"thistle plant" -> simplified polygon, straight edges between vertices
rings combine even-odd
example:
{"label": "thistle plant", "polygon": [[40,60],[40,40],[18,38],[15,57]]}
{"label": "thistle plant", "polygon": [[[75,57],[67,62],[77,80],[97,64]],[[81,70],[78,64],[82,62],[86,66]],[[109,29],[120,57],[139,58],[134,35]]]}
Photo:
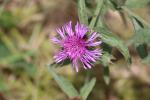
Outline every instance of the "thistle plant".
{"label": "thistle plant", "polygon": [[[102,42],[100,40],[96,40],[99,36],[100,35],[96,32],[92,32],[91,34],[90,32],[90,29],[86,26],[77,22],[74,29],[76,30],[74,31],[72,26],[72,22],[70,21],[69,23],[65,24],[62,28],[58,28],[57,31],[57,32],[60,36],[61,39],[59,39],[55,37],[52,38],[53,42],[54,42],[62,47],[59,53],[54,56],[56,63],[59,63],[68,58],[71,60],[73,68],[78,72],[80,67],[79,63],[83,63],[82,64],[85,70],[86,69],[90,69],[92,68],[92,64],[96,62],[100,57],[102,54],[102,50],[100,48],[96,48],[96,46],[100,45]],[[89,37],[87,33],[89,33]]]}
{"label": "thistle plant", "polygon": [[[67,79],[60,75],[56,74],[55,69],[52,67],[57,66],[61,65],[59,64],[66,61],[66,59],[69,59],[74,69],[78,72],[82,65],[84,69],[90,69],[95,65],[100,63],[103,68],[103,74],[104,80],[108,85],[110,81],[109,68],[111,64],[114,57],[112,53],[112,48],[115,47],[123,56],[128,66],[130,66],[131,62],[131,57],[128,48],[128,44],[129,45],[134,45],[135,49],[136,48],[139,55],[144,61],[146,63],[150,65],[149,61],[149,55],[147,49],[148,43],[150,43],[150,39],[147,37],[150,37],[150,26],[147,22],[130,10],[130,8],[134,7],[142,6],[149,3],[148,0],[143,0],[143,3],[139,0],[141,2],[137,2],[130,0],[119,0],[121,1],[115,0],[78,0],[77,4],[78,10],[78,14],[79,22],[77,22],[75,26],[73,26],[71,21],[67,23],[63,26],[61,28],[57,28],[56,31],[57,32],[56,37],[52,37],[52,41],[58,45],[59,45],[61,49],[60,50],[54,57],[54,63],[49,66],[49,70],[51,74],[54,78],[62,90],[71,98],[81,97],[81,100],[86,100],[88,96],[92,90],[96,82],[96,79],[94,78],[90,81],[86,83],[85,84],[80,90],[80,92],[77,91],[74,87]],[[104,19],[106,12],[110,9],[117,10],[120,15],[121,15],[123,19],[125,17],[123,13],[127,13],[128,17],[132,23],[134,27],[135,37],[134,35],[131,39],[130,38],[127,46],[126,42],[118,36],[113,33],[107,26],[103,19]],[[96,7],[90,7],[92,8],[89,7],[93,5],[93,2],[96,2]],[[142,33],[143,35],[140,34]]]}

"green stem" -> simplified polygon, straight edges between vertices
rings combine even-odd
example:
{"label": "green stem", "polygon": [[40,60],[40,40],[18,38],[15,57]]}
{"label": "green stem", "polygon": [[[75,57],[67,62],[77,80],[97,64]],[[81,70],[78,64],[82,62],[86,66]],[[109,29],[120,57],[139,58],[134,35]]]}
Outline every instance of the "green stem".
{"label": "green stem", "polygon": [[104,4],[104,0],[100,0],[98,3],[98,4],[94,13],[94,15],[90,23],[89,27],[92,29],[94,28],[98,19],[100,15]]}

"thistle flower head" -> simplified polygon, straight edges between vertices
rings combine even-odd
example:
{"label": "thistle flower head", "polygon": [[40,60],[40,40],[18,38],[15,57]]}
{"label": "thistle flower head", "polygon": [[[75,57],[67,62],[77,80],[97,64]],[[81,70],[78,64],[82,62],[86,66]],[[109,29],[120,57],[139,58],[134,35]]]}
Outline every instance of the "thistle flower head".
{"label": "thistle flower head", "polygon": [[84,25],[77,22],[74,29],[72,27],[72,23],[70,20],[70,22],[66,24],[60,28],[56,29],[56,30],[60,37],[58,38],[54,37],[53,36],[52,41],[59,45],[62,49],[54,56],[56,63],[59,63],[65,60],[66,59],[70,59],[74,68],[75,68],[77,72],[79,71],[79,67],[80,67],[79,63],[83,63],[82,64],[85,69],[90,69],[95,62],[99,59],[102,54],[101,51],[101,49],[95,47],[101,44],[102,42],[97,40],[98,36],[98,33],[96,32],[92,32],[89,37],[87,33],[91,32],[90,31],[89,28]]}

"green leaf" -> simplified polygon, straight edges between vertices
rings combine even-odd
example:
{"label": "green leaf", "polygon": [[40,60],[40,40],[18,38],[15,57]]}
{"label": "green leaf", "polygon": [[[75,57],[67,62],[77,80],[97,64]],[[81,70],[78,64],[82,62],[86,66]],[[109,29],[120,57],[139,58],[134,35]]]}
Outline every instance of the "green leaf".
{"label": "green leaf", "polygon": [[149,65],[150,68],[150,55],[149,55],[145,58],[144,58],[142,62],[148,65]]}
{"label": "green leaf", "polygon": [[11,54],[9,50],[8,49],[0,39],[0,59],[10,55]]}
{"label": "green leaf", "polygon": [[30,77],[34,77],[37,73],[37,68],[34,64],[27,62],[23,60],[20,60],[16,62],[11,65],[12,66],[14,67],[10,68],[13,70],[15,74],[17,74],[21,75],[23,73],[29,75]]}
{"label": "green leaf", "polygon": [[85,0],[78,0],[78,13],[79,21],[84,24],[87,25],[88,25],[88,12],[86,7]]}
{"label": "green leaf", "polygon": [[109,0],[112,4],[114,7],[114,8],[118,9],[116,8],[119,8],[124,5],[126,0]]}
{"label": "green leaf", "polygon": [[[145,29],[143,23],[135,17],[131,17],[132,22],[134,26],[135,35],[133,37],[131,41],[133,42],[132,45],[133,43],[136,47],[136,49],[140,57],[143,59],[148,56],[147,45],[148,43],[146,42],[150,42],[150,37],[145,36],[146,35],[150,35],[149,28],[147,29]],[[147,38],[149,39],[144,39]],[[144,34],[145,32],[145,35]]]}
{"label": "green leaf", "polygon": [[110,74],[109,67],[110,66],[104,66],[104,72],[103,70],[104,74],[103,73],[104,76],[103,77],[106,84],[108,85],[110,82],[110,76],[109,72]]}
{"label": "green leaf", "polygon": [[135,17],[131,16],[131,18],[135,31],[136,34],[136,31],[142,28],[144,28],[144,26],[142,22]]}
{"label": "green leaf", "polygon": [[15,26],[16,26],[16,21],[14,17],[10,11],[2,11],[0,14],[0,26],[3,28],[11,28]]}
{"label": "green leaf", "polygon": [[122,6],[121,9],[128,13],[128,14],[130,18],[134,18],[139,22],[143,24],[143,26],[148,27],[150,28],[150,24],[147,22],[142,18],[140,16],[133,12],[125,6]]}
{"label": "green leaf", "polygon": [[64,92],[71,98],[78,96],[79,96],[79,94],[77,90],[76,90],[72,84],[73,83],[70,83],[67,79],[60,75],[59,75],[56,73],[54,68],[50,65],[51,66],[48,66],[50,74],[51,74],[59,86],[62,90]]}
{"label": "green leaf", "polygon": [[96,32],[97,31],[101,33],[101,38],[103,42],[113,47],[115,47],[121,52],[127,62],[128,61],[130,64],[130,56],[128,48],[125,44],[123,40],[122,40],[117,36],[114,34],[103,28],[96,28]]}
{"label": "green leaf", "polygon": [[104,1],[102,0],[100,0],[97,5],[96,10],[95,9],[94,15],[90,23],[89,27],[92,29],[94,28],[97,23],[99,18],[100,18],[100,14],[102,10],[104,3]]}
{"label": "green leaf", "polygon": [[4,33],[2,32],[0,32],[0,38],[3,43],[11,52],[12,53],[18,53],[18,51],[11,39],[11,38]]}
{"label": "green leaf", "polygon": [[32,51],[27,51],[29,52],[15,54],[12,54],[6,57],[0,58],[0,64],[6,65],[9,64],[13,63],[19,60],[29,56],[31,56],[35,53]]}
{"label": "green leaf", "polygon": [[82,95],[83,100],[86,100],[90,93],[94,87],[96,82],[96,78],[93,78],[90,82],[86,83],[85,84],[81,89],[80,92],[81,97]]}
{"label": "green leaf", "polygon": [[127,0],[125,4],[125,6],[129,7],[130,8],[138,8],[145,7],[149,2],[150,4],[150,0]]}
{"label": "green leaf", "polygon": [[143,29],[139,29],[136,33],[131,39],[133,44],[137,46],[141,44],[149,44],[150,42],[150,29],[148,28],[141,28]]}
{"label": "green leaf", "polygon": [[103,72],[104,77],[103,75],[104,80],[107,85],[110,83],[109,69],[109,64],[113,62],[110,61],[113,59],[115,59],[112,55],[107,52],[103,52],[103,54],[100,61],[103,66],[104,70],[103,68],[104,71]]}
{"label": "green leaf", "polygon": [[2,79],[4,78],[0,77],[0,91],[4,91],[9,89],[8,88],[6,84],[8,84]]}
{"label": "green leaf", "polygon": [[142,45],[138,45],[136,48],[139,55],[142,59],[143,59],[148,56],[147,45],[148,44],[140,44]]}
{"label": "green leaf", "polygon": [[111,60],[114,59],[115,59],[112,55],[107,52],[103,52],[103,54],[100,61],[103,66],[108,66],[111,62],[112,64]]}

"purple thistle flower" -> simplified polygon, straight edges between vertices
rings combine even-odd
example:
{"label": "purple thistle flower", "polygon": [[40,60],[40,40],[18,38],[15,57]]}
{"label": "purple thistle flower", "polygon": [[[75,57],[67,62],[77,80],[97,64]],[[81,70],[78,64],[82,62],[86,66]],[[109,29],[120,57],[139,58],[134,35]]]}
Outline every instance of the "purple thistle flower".
{"label": "purple thistle flower", "polygon": [[70,20],[70,22],[66,24],[62,27],[57,29],[56,30],[60,37],[60,38],[53,37],[52,40],[55,43],[60,45],[62,49],[59,53],[54,56],[56,63],[59,63],[69,58],[72,62],[73,67],[75,68],[78,73],[79,69],[79,63],[82,63],[84,68],[86,69],[90,69],[95,62],[99,59],[102,54],[102,50],[98,48],[92,49],[92,50],[89,48],[93,47],[93,48],[101,44],[102,43],[101,41],[97,41],[98,36],[97,32],[93,32],[87,39],[87,32],[90,32],[89,28],[84,25],[77,22],[76,26],[75,24],[75,28],[74,31],[72,27],[72,23]]}

